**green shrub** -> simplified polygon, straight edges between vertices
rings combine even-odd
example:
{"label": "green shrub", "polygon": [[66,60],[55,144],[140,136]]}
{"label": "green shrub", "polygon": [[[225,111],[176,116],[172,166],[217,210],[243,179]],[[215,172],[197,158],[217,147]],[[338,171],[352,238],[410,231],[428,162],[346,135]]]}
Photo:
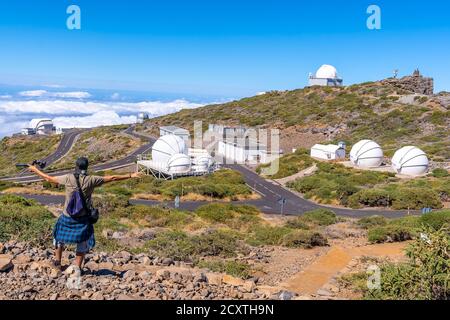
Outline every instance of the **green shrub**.
{"label": "green shrub", "polygon": [[34,200],[30,200],[17,196],[7,195],[5,196],[0,196],[0,242],[7,241],[13,239],[23,241],[29,241],[35,244],[43,244],[51,239],[52,227],[55,221],[55,220],[52,214],[42,206],[38,205]]}
{"label": "green shrub", "polygon": [[99,196],[94,196],[93,199],[93,203],[94,207],[98,209],[100,212],[102,216],[106,216],[118,209],[123,209],[129,206],[129,201],[128,197],[123,196],[111,195],[103,195]]}
{"label": "green shrub", "polygon": [[360,219],[355,223],[360,227],[365,229],[369,229],[373,227],[384,226],[387,224],[387,220],[385,217],[381,216],[372,216],[370,217],[365,217]]}
{"label": "green shrub", "polygon": [[233,276],[245,279],[249,278],[250,274],[250,266],[246,263],[235,261],[200,261],[197,266],[200,268],[205,268],[210,270],[214,272],[226,273]]}
{"label": "green shrub", "polygon": [[402,209],[409,209],[413,210],[415,209],[419,210],[423,208],[432,208],[439,209],[443,207],[439,194],[433,190],[428,189],[424,188],[400,188],[394,196],[394,200],[392,204],[393,209],[401,210]]}
{"label": "green shrub", "polygon": [[432,171],[432,173],[433,177],[437,178],[441,178],[450,176],[448,170],[440,168],[437,168]]}
{"label": "green shrub", "polygon": [[160,257],[169,257],[177,261],[197,261],[201,257],[214,256],[231,257],[236,255],[241,249],[238,245],[236,237],[228,232],[216,230],[199,235],[191,236],[181,231],[175,231],[171,230],[157,235],[155,239],[148,241],[145,247],[153,251]]}
{"label": "green shrub", "polygon": [[285,235],[291,232],[290,228],[282,227],[277,227],[257,225],[257,226],[253,227],[250,233],[247,238],[247,243],[254,246],[273,245],[278,245],[282,244],[283,239]]}
{"label": "green shrub", "polygon": [[296,217],[288,220],[285,225],[286,227],[294,229],[299,229],[308,230],[309,228],[309,226],[305,220],[304,217],[300,216],[301,217]]}
{"label": "green shrub", "polygon": [[192,239],[195,245],[195,250],[197,255],[202,256],[218,256],[231,257],[235,255],[238,250],[238,246],[236,237],[232,234],[228,232],[217,230],[215,230],[198,236],[194,236]]}
{"label": "green shrub", "polygon": [[211,203],[200,207],[196,210],[196,214],[203,219],[210,222],[217,223],[223,223],[233,228],[237,228],[244,227],[249,224],[259,222],[260,218],[258,217],[259,213],[258,209],[255,207],[247,205],[236,205],[224,203]]}
{"label": "green shrub", "polygon": [[439,230],[444,227],[449,227],[450,225],[450,210],[444,210],[446,211],[433,212],[426,214],[422,215],[419,220],[420,222],[421,223],[436,230]]}
{"label": "green shrub", "polygon": [[327,209],[318,209],[304,213],[303,218],[304,220],[320,226],[326,226],[334,224],[338,222],[338,218],[335,213],[331,210]]}
{"label": "green shrub", "polygon": [[385,264],[381,269],[381,288],[366,292],[366,298],[374,299],[393,300],[448,300],[450,297],[450,257],[449,259],[450,245],[448,231],[440,230],[426,229],[422,231],[428,236],[428,241],[418,239],[406,249],[409,262],[396,265],[394,264]]}
{"label": "green shrub", "polygon": [[203,205],[196,210],[196,214],[200,217],[211,222],[224,223],[234,218],[234,214],[233,205],[216,203],[211,204]]}
{"label": "green shrub", "polygon": [[409,240],[413,239],[416,234],[415,230],[404,226],[398,225],[394,225],[390,225],[375,227],[369,229],[368,234],[368,238],[369,242],[374,243],[381,243],[389,241],[396,242],[400,242]]}
{"label": "green shrub", "polygon": [[327,239],[320,233],[306,230],[296,230],[292,232],[285,235],[283,239],[283,245],[288,247],[299,248],[297,247],[306,248],[312,248],[316,246],[326,246],[328,243]]}
{"label": "green shrub", "polygon": [[380,189],[365,189],[357,192],[349,197],[348,204],[349,202],[350,207],[355,208],[359,208],[363,206],[372,207],[386,207],[392,205],[392,197],[388,191]]}
{"label": "green shrub", "polygon": [[188,235],[181,231],[169,231],[159,234],[158,234],[156,238],[147,242],[146,247],[152,251],[153,251],[160,257],[167,257],[171,258],[176,261],[192,261],[195,257],[195,253],[196,251],[195,246]]}

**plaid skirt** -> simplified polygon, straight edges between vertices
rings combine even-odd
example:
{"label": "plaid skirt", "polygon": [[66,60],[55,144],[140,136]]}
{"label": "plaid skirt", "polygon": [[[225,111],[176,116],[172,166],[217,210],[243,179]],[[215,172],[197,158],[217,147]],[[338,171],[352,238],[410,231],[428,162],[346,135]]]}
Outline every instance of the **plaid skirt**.
{"label": "plaid skirt", "polygon": [[53,233],[53,237],[57,243],[70,244],[76,244],[81,243],[87,241],[87,242],[91,250],[95,245],[94,228],[88,217],[73,218],[65,215],[61,215],[58,220],[54,228]]}

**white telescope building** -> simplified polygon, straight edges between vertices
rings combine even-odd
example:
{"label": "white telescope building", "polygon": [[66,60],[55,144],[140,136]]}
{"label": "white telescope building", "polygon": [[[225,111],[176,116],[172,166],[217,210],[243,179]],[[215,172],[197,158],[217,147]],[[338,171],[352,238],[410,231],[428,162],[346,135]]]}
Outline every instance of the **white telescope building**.
{"label": "white telescope building", "polygon": [[323,65],[316,71],[315,75],[311,74],[309,76],[309,86],[323,86],[338,87],[343,86],[343,79],[338,76],[337,70],[334,66],[328,65]]}

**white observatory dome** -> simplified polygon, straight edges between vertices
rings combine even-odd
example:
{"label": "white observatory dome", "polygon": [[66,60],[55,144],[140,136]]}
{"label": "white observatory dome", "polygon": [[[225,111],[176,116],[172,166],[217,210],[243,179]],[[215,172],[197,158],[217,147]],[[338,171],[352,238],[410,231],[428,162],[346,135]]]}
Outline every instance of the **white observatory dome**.
{"label": "white observatory dome", "polygon": [[184,154],[179,153],[172,156],[171,156],[167,163],[167,165],[169,173],[184,173],[190,171],[191,166],[191,162],[190,157]]}
{"label": "white observatory dome", "polygon": [[359,167],[365,168],[376,167],[380,166],[383,160],[384,155],[381,147],[375,142],[371,140],[361,140],[352,147],[350,154],[350,159],[353,164]]}
{"label": "white observatory dome", "polygon": [[152,150],[152,159],[154,162],[166,164],[173,155],[178,154],[185,154],[187,149],[185,143],[183,139],[177,136],[169,134],[170,135],[165,135],[159,138],[154,144]]}
{"label": "white observatory dome", "polygon": [[406,146],[396,151],[392,159],[392,166],[397,173],[412,176],[419,176],[424,174],[428,171],[429,165],[429,161],[427,155],[420,149],[416,147],[412,146]]}
{"label": "white observatory dome", "polygon": [[201,155],[197,157],[193,159],[193,161],[196,171],[207,171],[214,163],[214,159],[209,155]]}
{"label": "white observatory dome", "polygon": [[323,65],[317,70],[316,74],[316,78],[323,79],[337,79],[337,71],[335,67],[330,65]]}

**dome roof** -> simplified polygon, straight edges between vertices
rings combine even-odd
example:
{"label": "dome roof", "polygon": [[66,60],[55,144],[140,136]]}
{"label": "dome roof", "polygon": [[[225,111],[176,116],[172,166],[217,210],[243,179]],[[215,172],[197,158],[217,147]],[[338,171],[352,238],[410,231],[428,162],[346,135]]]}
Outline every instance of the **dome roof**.
{"label": "dome roof", "polygon": [[427,155],[420,149],[414,146],[406,146],[396,151],[392,159],[392,166],[396,172],[401,174],[413,176],[417,176],[425,174],[428,170],[429,165],[429,161]]}
{"label": "dome roof", "polygon": [[167,163],[167,165],[169,173],[184,173],[190,171],[191,163],[190,157],[184,154],[177,153],[172,156],[171,156]]}
{"label": "dome roof", "polygon": [[49,126],[54,124],[53,123],[52,120],[48,119],[32,119],[29,124],[29,127],[35,129],[39,129],[37,128],[47,125]]}
{"label": "dome roof", "polygon": [[169,134],[170,135],[165,135],[159,138],[154,144],[152,150],[152,160],[155,162],[162,163],[166,164],[169,160],[174,154],[185,154],[187,150],[186,145],[183,139],[178,136],[173,135]]}
{"label": "dome roof", "polygon": [[336,79],[337,77],[337,71],[335,67],[330,65],[323,65],[317,70],[316,74],[316,78],[325,79]]}
{"label": "dome roof", "polygon": [[361,140],[352,147],[350,154],[350,159],[353,164],[359,167],[368,168],[373,167],[377,167],[381,165],[384,156],[382,148],[375,142],[371,140]]}

